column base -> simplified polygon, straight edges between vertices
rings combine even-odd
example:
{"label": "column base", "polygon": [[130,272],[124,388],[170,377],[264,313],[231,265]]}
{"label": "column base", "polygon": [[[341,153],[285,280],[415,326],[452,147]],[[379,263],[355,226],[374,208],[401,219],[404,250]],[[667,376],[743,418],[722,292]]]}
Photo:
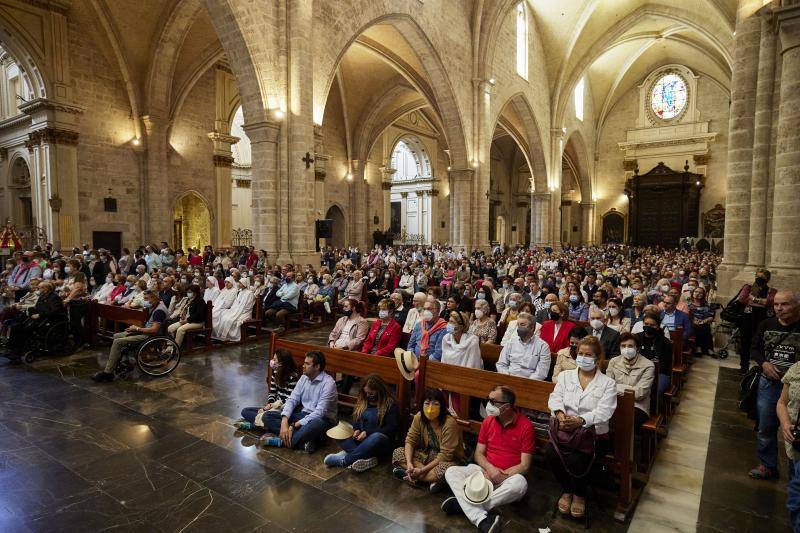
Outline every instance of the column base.
{"label": "column base", "polygon": [[735,295],[744,283],[753,283],[755,275],[755,267],[742,264],[723,264],[717,270],[717,284],[716,303],[725,304]]}
{"label": "column base", "polygon": [[769,286],[777,289],[778,290],[790,290],[796,292],[800,290],[800,268],[794,267],[767,266],[770,271],[771,275]]}

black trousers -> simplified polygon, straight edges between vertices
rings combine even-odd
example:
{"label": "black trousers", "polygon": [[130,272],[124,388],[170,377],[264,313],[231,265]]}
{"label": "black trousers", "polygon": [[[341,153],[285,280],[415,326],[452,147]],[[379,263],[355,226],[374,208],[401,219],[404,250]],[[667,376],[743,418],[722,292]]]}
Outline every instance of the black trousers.
{"label": "black trousers", "polygon": [[[592,471],[581,477],[575,477],[570,474],[584,474],[592,461],[592,455],[576,452],[562,453],[564,461],[559,457],[552,443],[548,443],[545,453],[546,459],[557,480],[562,485],[562,492],[572,494],[581,497],[585,496],[592,479]],[[597,458],[606,454],[610,446],[610,442],[606,439],[596,439],[595,445]]]}

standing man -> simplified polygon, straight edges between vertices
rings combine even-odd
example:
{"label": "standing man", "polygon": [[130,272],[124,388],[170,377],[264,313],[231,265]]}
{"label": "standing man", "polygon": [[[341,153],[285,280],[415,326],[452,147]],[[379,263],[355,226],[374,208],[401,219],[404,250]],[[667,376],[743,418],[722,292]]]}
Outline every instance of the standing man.
{"label": "standing man", "polygon": [[774,308],[775,316],[762,321],[752,341],[751,356],[763,369],[758,386],[757,406],[759,423],[757,452],[760,464],[749,472],[751,478],[763,480],[778,479],[778,450],[777,433],[779,424],[776,412],[777,403],[782,391],[782,378],[790,367],[800,359],[800,305],[798,301],[800,295],[791,291],[778,291],[774,298]]}

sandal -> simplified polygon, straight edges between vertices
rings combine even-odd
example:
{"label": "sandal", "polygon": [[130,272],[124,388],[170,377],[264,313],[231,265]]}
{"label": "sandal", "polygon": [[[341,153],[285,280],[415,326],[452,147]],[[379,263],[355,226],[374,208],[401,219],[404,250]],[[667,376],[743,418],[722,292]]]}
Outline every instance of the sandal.
{"label": "sandal", "polygon": [[574,498],[571,505],[570,509],[570,513],[572,517],[577,518],[582,518],[585,514],[585,500],[581,497],[579,502],[578,498]]}
{"label": "sandal", "polygon": [[573,494],[563,493],[558,502],[558,509],[560,513],[565,514],[569,514],[570,510],[573,500]]}

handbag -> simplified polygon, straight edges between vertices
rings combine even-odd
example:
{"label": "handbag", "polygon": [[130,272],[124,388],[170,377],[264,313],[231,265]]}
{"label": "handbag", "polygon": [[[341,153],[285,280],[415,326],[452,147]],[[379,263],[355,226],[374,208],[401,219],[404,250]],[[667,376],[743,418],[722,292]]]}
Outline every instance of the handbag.
{"label": "handbag", "polygon": [[744,289],[744,284],[738,292],[725,306],[720,313],[721,320],[738,325],[740,325],[745,316],[745,304],[739,301],[739,297]]}
{"label": "handbag", "polygon": [[[595,459],[595,433],[593,428],[580,427],[571,432],[561,430],[559,421],[557,416],[551,416],[549,424],[549,431],[550,441],[563,466],[569,475],[574,478],[581,478],[586,476],[591,469]],[[587,466],[586,471],[580,474],[576,474],[570,471],[564,459],[564,455],[568,455],[576,452],[591,455],[592,459]]]}

